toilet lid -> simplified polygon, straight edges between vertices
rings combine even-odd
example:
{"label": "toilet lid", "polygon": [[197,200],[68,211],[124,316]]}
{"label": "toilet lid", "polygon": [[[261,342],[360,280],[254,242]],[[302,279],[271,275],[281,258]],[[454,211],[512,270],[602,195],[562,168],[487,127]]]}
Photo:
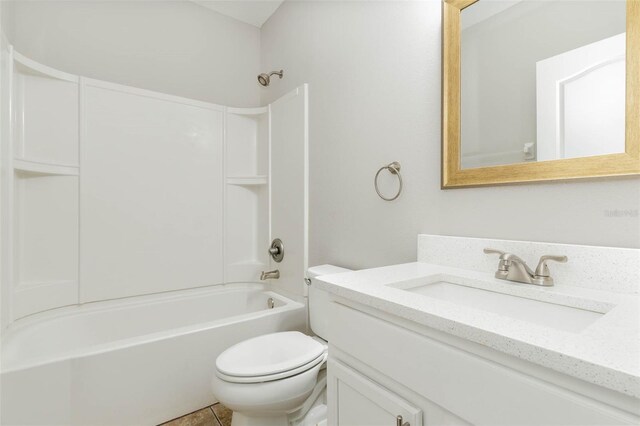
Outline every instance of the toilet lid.
{"label": "toilet lid", "polygon": [[290,370],[274,374],[255,376],[236,376],[226,375],[216,370],[216,376],[224,381],[232,383],[260,383],[284,379],[306,372],[316,367],[321,366],[326,361],[327,353],[325,352],[317,358],[312,361],[297,368]]}
{"label": "toilet lid", "polygon": [[267,376],[294,370],[311,363],[319,358],[324,354],[326,347],[315,339],[296,331],[290,331],[263,335],[243,341],[227,349],[216,359],[216,369],[225,376],[244,377]]}

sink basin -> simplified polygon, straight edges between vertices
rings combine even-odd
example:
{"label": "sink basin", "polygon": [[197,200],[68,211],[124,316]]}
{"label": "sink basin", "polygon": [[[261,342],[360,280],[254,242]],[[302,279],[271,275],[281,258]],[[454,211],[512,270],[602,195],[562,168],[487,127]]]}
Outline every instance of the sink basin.
{"label": "sink basin", "polygon": [[456,304],[497,314],[514,319],[525,321],[552,328],[576,333],[581,331],[602,317],[604,313],[591,311],[569,306],[531,299],[468,286],[446,280],[439,279],[427,283],[423,282],[414,286],[391,285],[405,291]]}

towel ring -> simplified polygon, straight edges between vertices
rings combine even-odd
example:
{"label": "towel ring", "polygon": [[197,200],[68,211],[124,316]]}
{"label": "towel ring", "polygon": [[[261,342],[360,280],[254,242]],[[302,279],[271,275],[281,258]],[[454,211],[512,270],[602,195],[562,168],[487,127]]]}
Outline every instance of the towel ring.
{"label": "towel ring", "polygon": [[[375,189],[379,197],[386,201],[392,201],[398,198],[401,193],[403,188],[403,184],[402,177],[400,173],[401,166],[399,162],[396,161],[389,164],[380,168],[377,172],[374,179],[374,183]],[[378,185],[378,178],[380,173],[385,169],[389,171],[392,175],[397,175],[399,182],[399,187],[398,191],[396,195],[390,198],[383,196],[380,191]]]}

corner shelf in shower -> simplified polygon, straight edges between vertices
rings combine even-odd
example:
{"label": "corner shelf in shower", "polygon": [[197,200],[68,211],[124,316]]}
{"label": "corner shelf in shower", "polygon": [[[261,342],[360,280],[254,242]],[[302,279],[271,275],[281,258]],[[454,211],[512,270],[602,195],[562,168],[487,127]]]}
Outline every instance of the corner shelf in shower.
{"label": "corner shelf in shower", "polygon": [[268,111],[268,107],[243,108],[228,107],[227,112],[232,114],[241,115],[252,116],[266,114]]}
{"label": "corner shelf in shower", "polygon": [[15,67],[18,72],[31,75],[54,79],[78,83],[79,79],[77,75],[70,74],[50,67],[39,63],[33,60],[28,58],[14,50],[13,50],[12,54]]}
{"label": "corner shelf in shower", "polygon": [[14,159],[13,163],[13,167],[15,171],[25,172],[42,175],[79,176],[79,168],[76,166],[65,165],[52,163],[46,163],[21,159]]}
{"label": "corner shelf in shower", "polygon": [[269,107],[243,108],[227,107],[225,121],[225,275],[226,281],[256,281],[268,265],[269,223],[269,154],[270,122]]}
{"label": "corner shelf in shower", "polygon": [[258,175],[254,176],[241,176],[227,177],[226,184],[235,185],[245,186],[266,185],[268,180],[266,175]]}
{"label": "corner shelf in shower", "polygon": [[79,238],[79,170],[80,106],[81,94],[79,76],[54,69],[27,58],[9,47],[9,99],[14,119],[11,123],[9,138],[2,143],[7,155],[3,157],[3,166],[10,170],[1,202],[13,205],[4,219],[3,230],[7,236],[8,255],[2,266],[10,283],[10,298],[9,322],[41,311],[78,303]]}

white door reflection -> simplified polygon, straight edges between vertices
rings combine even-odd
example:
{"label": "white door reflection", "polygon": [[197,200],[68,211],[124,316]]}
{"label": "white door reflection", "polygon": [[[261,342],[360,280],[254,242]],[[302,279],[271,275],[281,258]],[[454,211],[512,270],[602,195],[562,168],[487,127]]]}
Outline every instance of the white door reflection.
{"label": "white door reflection", "polygon": [[625,34],[623,33],[537,62],[536,82],[537,92],[537,161],[584,157],[625,152]]}

